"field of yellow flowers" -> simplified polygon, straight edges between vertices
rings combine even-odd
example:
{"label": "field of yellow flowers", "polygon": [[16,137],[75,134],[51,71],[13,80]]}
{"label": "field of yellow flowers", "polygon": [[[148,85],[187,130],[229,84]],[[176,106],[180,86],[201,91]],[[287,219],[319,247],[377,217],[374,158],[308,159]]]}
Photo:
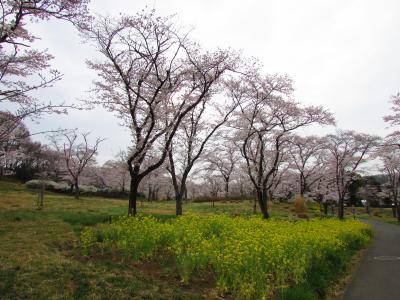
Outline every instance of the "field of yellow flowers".
{"label": "field of yellow flowers", "polygon": [[119,218],[98,232],[93,229],[83,230],[81,237],[81,248],[89,255],[95,251],[107,251],[126,258],[137,260],[168,255],[173,257],[178,275],[182,281],[187,282],[201,270],[212,272],[218,291],[222,294],[229,294],[238,299],[268,299],[272,298],[295,299],[301,294],[305,297],[323,297],[332,280],[344,271],[349,261],[356,251],[366,246],[372,235],[371,229],[368,225],[352,220],[341,221],[334,219],[327,219],[304,221],[266,220],[255,217],[249,218],[220,215],[209,216],[187,215],[163,223],[152,217],[144,216]]}

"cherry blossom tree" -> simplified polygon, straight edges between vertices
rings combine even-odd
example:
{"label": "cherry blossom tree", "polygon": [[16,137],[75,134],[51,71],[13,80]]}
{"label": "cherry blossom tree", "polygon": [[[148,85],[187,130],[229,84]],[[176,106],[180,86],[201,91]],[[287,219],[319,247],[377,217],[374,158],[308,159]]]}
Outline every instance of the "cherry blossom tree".
{"label": "cherry blossom tree", "polygon": [[[232,53],[221,50],[211,53],[203,53],[198,46],[189,40],[187,33],[183,33],[174,24],[172,17],[157,17],[153,11],[144,11],[134,16],[122,16],[118,19],[107,17],[100,17],[88,28],[83,31],[84,37],[96,47],[103,59],[89,61],[89,67],[97,71],[100,78],[94,82],[94,92],[97,96],[87,102],[93,105],[101,105],[109,111],[117,114],[123,125],[131,130],[133,140],[132,149],[127,162],[131,178],[128,215],[136,215],[136,202],[138,187],[143,178],[158,168],[164,163],[173,138],[180,124],[187,114],[200,104],[210,92],[217,81],[226,71],[232,68]],[[150,150],[157,153],[153,162],[144,168],[144,162],[148,160],[148,154]]]}
{"label": "cherry blossom tree", "polygon": [[320,178],[315,182],[309,195],[312,199],[318,203],[322,212],[322,205],[323,207],[323,211],[326,216],[328,213],[328,206],[331,205],[333,210],[334,204],[338,203],[337,202],[337,192],[335,176],[335,169],[332,163],[332,160],[327,157],[325,163],[324,162],[325,167],[320,170],[323,176],[315,175]]}
{"label": "cherry blossom tree", "polygon": [[64,161],[72,183],[74,187],[75,198],[78,199],[80,195],[79,184],[80,177],[85,168],[95,163],[95,157],[97,153],[99,145],[104,140],[100,138],[96,139],[92,146],[89,144],[88,137],[89,133],[82,133],[81,136],[82,141],[79,141],[77,132],[73,131],[74,132],[65,133],[52,137],[52,144],[58,152],[62,152]]}
{"label": "cherry blossom tree", "polygon": [[127,159],[127,155],[126,151],[120,150],[116,155],[114,159],[106,161],[100,169],[100,173],[103,179],[104,184],[109,188],[121,190],[121,194],[126,192],[126,188],[129,182],[129,173],[128,168],[126,163]]}
{"label": "cherry blossom tree", "polygon": [[[10,139],[0,144],[0,178],[5,173],[8,175],[13,175],[18,179],[24,181],[30,180],[38,177],[39,173],[42,178],[44,176],[49,179],[58,180],[62,177],[62,169],[60,165],[60,157],[58,152],[51,149],[46,145],[34,141],[30,138],[28,129],[21,123],[19,127],[13,131],[13,134]],[[14,134],[18,134],[17,138],[14,138]]]}
{"label": "cherry blossom tree", "polygon": [[247,174],[247,169],[243,160],[239,155],[232,172],[230,180],[229,187],[230,194],[242,200],[248,199],[252,199],[254,195],[253,190],[253,186]]}
{"label": "cherry blossom tree", "polygon": [[159,200],[161,195],[166,189],[166,193],[171,186],[169,175],[165,165],[163,165],[159,168],[158,168],[149,174],[142,180],[140,185],[140,189],[147,197],[147,201]]}
{"label": "cherry blossom tree", "polygon": [[[398,94],[392,96],[391,99],[392,106],[391,108],[393,112],[393,114],[392,115],[388,115],[383,117],[384,121],[390,125],[392,127],[400,125],[400,93],[396,93]],[[384,144],[388,146],[388,145],[392,145],[396,146],[400,148],[400,131],[396,130],[391,133],[385,137]]]}
{"label": "cherry blossom tree", "polygon": [[[12,130],[8,134],[7,138],[0,141],[0,178],[6,170],[11,170],[13,165],[15,165],[15,162],[22,158],[24,156],[21,152],[23,145],[30,141],[29,137],[30,133],[26,126],[20,121],[14,125]],[[0,112],[0,122],[6,119],[10,118],[9,114]],[[1,127],[0,125],[0,131],[4,127],[8,125],[4,121]]]}
{"label": "cherry blossom tree", "polygon": [[295,173],[291,167],[291,164],[287,163],[279,168],[277,173],[278,175],[274,180],[274,184],[272,185],[271,192],[269,199],[280,200],[286,201],[292,198],[295,194],[298,188],[298,174]]}
{"label": "cherry blossom tree", "polygon": [[320,180],[324,173],[324,169],[326,168],[326,164],[324,164],[326,155],[324,144],[322,139],[316,136],[308,136],[304,137],[296,135],[291,138],[290,143],[289,152],[291,157],[292,165],[299,175],[299,191],[301,196],[303,197],[306,191],[311,190],[312,186]]}
{"label": "cherry blossom tree", "polygon": [[87,5],[89,0],[7,0],[1,1],[0,10],[0,95],[1,112],[8,118],[1,117],[0,122],[0,142],[5,141],[21,121],[27,118],[36,118],[49,113],[65,113],[66,109],[73,106],[69,105],[52,103],[51,101],[45,102],[32,95],[33,91],[51,86],[62,77],[61,73],[49,67],[53,56],[46,51],[34,49],[35,42],[38,38],[27,29],[29,23],[55,18],[69,21],[78,26],[83,26],[89,19]]}
{"label": "cherry blossom tree", "polygon": [[206,161],[208,165],[207,168],[211,171],[217,171],[223,179],[224,183],[224,189],[226,199],[229,195],[229,186],[235,166],[238,162],[238,150],[236,146],[233,142],[226,138],[220,140],[220,145],[216,145],[213,151],[207,156]]}
{"label": "cherry blossom tree", "polygon": [[334,134],[326,135],[326,146],[330,156],[331,163],[335,178],[335,187],[337,192],[338,204],[338,217],[342,220],[344,217],[344,200],[356,171],[362,163],[363,163],[368,159],[372,152],[378,144],[379,140],[379,137],[366,134],[358,133],[351,131],[343,131],[339,130]]}
{"label": "cherry blossom tree", "polygon": [[[201,104],[188,113],[178,129],[173,139],[168,152],[168,165],[167,169],[171,175],[173,185],[175,193],[176,207],[176,215],[182,215],[182,198],[186,190],[186,182],[188,177],[194,166],[206,149],[207,145],[212,137],[218,138],[217,134],[219,129],[227,122],[229,117],[238,105],[231,102],[229,97],[225,103],[221,103],[221,101],[216,101],[211,91],[202,99]],[[210,157],[211,153],[206,155]]]}
{"label": "cherry blossom tree", "polygon": [[[287,189],[287,192],[289,192],[289,184],[294,180],[287,180],[292,178],[292,174],[291,165],[289,161],[290,158],[288,150],[290,145],[286,142],[281,149],[280,153],[278,158],[277,167],[271,175],[270,179],[270,183],[268,191],[268,201],[274,201],[277,191],[282,192],[282,188]],[[272,156],[276,153],[271,153]]]}
{"label": "cherry blossom tree", "polygon": [[400,223],[400,206],[398,200],[398,192],[400,185],[400,148],[395,145],[385,145],[385,144],[381,147],[379,147],[376,153],[377,157],[380,158],[383,165],[380,170],[387,175],[389,179],[390,185],[390,189],[392,198],[395,208],[395,216]]}
{"label": "cherry blossom tree", "polygon": [[[398,202],[398,198],[399,176],[398,171],[400,167],[400,162],[398,158],[398,152],[400,149],[400,131],[397,130],[386,136],[384,140],[383,147],[377,151],[378,157],[380,157],[383,164],[382,172],[383,170],[389,177],[393,200],[394,201],[397,218],[400,222],[400,210]],[[396,126],[400,125],[400,92],[391,97],[392,109],[393,113],[392,115],[388,115],[383,118],[385,122],[389,123],[390,126]]]}
{"label": "cherry blossom tree", "polygon": [[209,188],[209,192],[211,199],[212,204],[213,208],[215,205],[215,201],[219,198],[219,194],[222,190],[223,182],[222,177],[211,173],[207,173],[206,175],[205,173],[204,180],[206,184],[207,184]]}
{"label": "cherry blossom tree", "polygon": [[396,93],[398,94],[392,96],[391,99],[392,106],[391,108],[394,114],[385,116],[383,117],[384,121],[388,123],[392,126],[400,125],[400,93]]}
{"label": "cherry blossom tree", "polygon": [[314,123],[325,124],[333,124],[334,120],[331,114],[321,107],[309,106],[302,106],[292,99],[292,80],[286,76],[270,75],[263,76],[256,74],[252,76],[247,76],[232,86],[231,92],[233,97],[242,101],[240,114],[237,125],[238,131],[237,139],[240,145],[241,153],[246,162],[248,173],[256,191],[259,206],[265,219],[269,217],[267,202],[269,191],[272,187],[274,174],[279,167],[282,148],[289,140],[290,133],[297,129]]}
{"label": "cherry blossom tree", "polygon": [[64,164],[62,153],[58,152],[53,149],[48,145],[41,145],[41,150],[42,162],[40,167],[39,172],[41,172],[40,177],[52,180],[56,182],[64,180],[63,179],[67,175],[67,171]]}

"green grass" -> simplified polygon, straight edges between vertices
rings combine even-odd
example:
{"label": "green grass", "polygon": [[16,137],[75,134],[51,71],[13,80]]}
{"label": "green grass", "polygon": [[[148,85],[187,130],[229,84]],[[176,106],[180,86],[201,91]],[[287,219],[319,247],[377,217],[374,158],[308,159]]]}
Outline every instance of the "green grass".
{"label": "green grass", "polygon": [[[215,285],[207,274],[201,274],[189,283],[182,283],[176,274],[176,269],[165,266],[163,261],[144,261],[139,264],[122,260],[116,260],[105,253],[91,259],[82,256],[76,246],[82,229],[88,226],[101,229],[117,216],[126,215],[128,205],[127,201],[93,197],[82,197],[79,201],[69,196],[46,192],[43,209],[38,210],[36,204],[38,191],[26,189],[24,185],[14,182],[0,181],[0,299],[158,299],[221,299],[215,290]],[[253,215],[252,201],[221,201],[216,203],[214,208],[211,203],[184,203],[184,213],[192,212],[206,215],[220,213],[235,215]],[[163,220],[174,218],[175,204],[172,200],[167,202],[138,202],[138,211]],[[293,211],[293,204],[272,204],[269,209],[273,218],[297,219]],[[309,205],[309,217],[320,215],[317,205]]]}
{"label": "green grass", "polygon": [[[396,218],[393,217],[393,213],[391,208],[376,208],[374,207],[370,208],[370,214],[367,213],[365,207],[357,207],[355,210],[355,217],[358,219],[367,219],[377,221],[394,224],[396,225],[400,225],[400,221],[399,223]],[[353,208],[347,206],[346,211],[346,216],[349,218],[353,217]]]}
{"label": "green grass", "polygon": [[22,184],[0,181],[0,299],[156,299],[197,299],[200,295],[178,284],[172,284],[167,280],[158,278],[140,270],[131,264],[120,261],[98,260],[88,260],[82,257],[76,252],[75,247],[81,229],[87,226],[101,226],[108,223],[113,217],[126,214],[127,208],[126,201],[95,198],[84,198],[80,200],[76,200],[71,197],[56,194],[46,193],[44,207],[41,211],[36,209],[37,192],[26,190]]}

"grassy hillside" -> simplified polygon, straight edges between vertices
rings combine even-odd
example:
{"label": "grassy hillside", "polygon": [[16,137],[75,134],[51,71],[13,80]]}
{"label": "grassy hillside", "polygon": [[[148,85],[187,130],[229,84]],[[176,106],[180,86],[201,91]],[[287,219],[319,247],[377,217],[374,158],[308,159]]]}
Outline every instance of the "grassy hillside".
{"label": "grassy hillside", "polygon": [[81,257],[75,250],[75,246],[80,230],[85,226],[97,226],[109,222],[113,216],[126,214],[126,201],[94,198],[84,198],[80,200],[75,200],[71,197],[54,194],[47,194],[45,198],[45,205],[43,210],[36,210],[37,193],[33,191],[26,191],[22,185],[8,182],[0,182],[0,299],[80,299],[84,298],[119,299],[141,299],[145,298],[156,299],[190,299],[198,297],[193,292],[178,285],[171,285],[168,281],[152,276],[129,264],[104,260],[90,261]]}
{"label": "grassy hillside", "polygon": [[[120,299],[136,298],[141,299],[199,299],[212,284],[207,279],[199,281],[195,287],[181,283],[177,277],[159,269],[157,265],[147,266],[108,260],[89,260],[78,254],[75,247],[82,229],[87,226],[100,227],[109,223],[112,218],[127,214],[127,201],[92,197],[83,197],[79,200],[60,194],[46,193],[43,210],[38,210],[36,204],[38,193],[34,190],[27,190],[23,184],[0,181],[0,299],[32,298],[41,299],[79,299],[83,298]],[[229,212],[233,214],[252,214],[252,207],[250,202],[244,203],[217,203],[213,208],[210,203],[185,204],[183,210],[207,214],[223,212]],[[174,202],[146,203],[139,204],[139,210],[163,219],[174,217]],[[276,213],[282,215],[286,209]]]}
{"label": "grassy hillside", "polygon": [[[126,215],[127,209],[127,201],[92,197],[84,197],[77,201],[73,197],[46,192],[43,209],[38,210],[36,204],[38,195],[36,190],[27,190],[22,184],[0,181],[0,299],[19,299],[23,298],[48,299],[196,299],[219,299],[215,282],[210,274],[202,273],[188,282],[182,282],[172,265],[154,259],[137,261],[119,259],[106,253],[93,257],[84,256],[77,246],[82,229],[88,226],[99,231],[106,227],[114,217]],[[252,215],[252,201],[242,202],[216,202],[214,207],[209,203],[184,203],[184,211],[205,215],[224,213],[235,215]],[[174,218],[174,202],[145,202],[137,204],[139,211],[163,220]],[[298,218],[293,214],[293,204],[275,204],[270,207],[272,217],[293,219]],[[307,214],[311,217],[320,215],[317,205],[311,205]]]}

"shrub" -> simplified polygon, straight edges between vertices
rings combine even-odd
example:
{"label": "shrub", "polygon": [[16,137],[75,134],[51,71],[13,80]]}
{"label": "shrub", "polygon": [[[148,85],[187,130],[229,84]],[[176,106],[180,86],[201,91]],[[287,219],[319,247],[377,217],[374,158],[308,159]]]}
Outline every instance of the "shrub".
{"label": "shrub", "polygon": [[296,195],[295,198],[295,212],[298,214],[305,214],[307,210],[307,207],[304,198],[300,195]]}
{"label": "shrub", "polygon": [[375,210],[374,212],[373,210],[373,216],[377,217],[381,217],[380,211]]}
{"label": "shrub", "polygon": [[[115,189],[105,188],[98,188],[94,186],[82,185],[80,187],[80,194],[84,196],[98,196],[110,198],[114,198],[127,199],[129,191],[123,191]],[[71,193],[71,189],[69,185],[65,183],[59,183],[49,180],[43,180],[45,186],[45,190],[60,193],[69,194]],[[30,180],[25,183],[26,187],[33,189],[41,189],[41,180],[36,179],[34,180]],[[139,193],[138,198],[145,198],[144,194]]]}
{"label": "shrub", "polygon": [[71,189],[70,190],[70,186],[64,183],[56,183],[58,184],[54,187],[54,191],[60,193],[69,193]]}
{"label": "shrub", "polygon": [[26,182],[25,185],[27,188],[34,189],[41,189],[42,185],[43,183],[44,185],[45,190],[54,191],[58,188],[59,185],[55,182],[50,180],[42,180],[34,179],[36,180],[31,180]]}
{"label": "shrub", "polygon": [[[136,260],[167,254],[175,259],[178,274],[183,281],[189,281],[200,269],[212,272],[220,292],[231,292],[235,298],[246,299],[282,298],[287,299],[311,299],[315,294],[324,295],[328,286],[346,267],[349,260],[355,251],[365,246],[371,236],[371,229],[368,225],[352,220],[342,221],[330,219],[303,221],[266,220],[256,217],[247,218],[218,215],[203,217],[195,215],[187,215],[165,223],[158,221],[151,217],[126,217],[118,219],[102,231],[103,241],[99,243],[85,243],[94,249],[100,247]],[[85,231],[85,236],[91,236]],[[93,241],[89,237],[85,240]]]}

